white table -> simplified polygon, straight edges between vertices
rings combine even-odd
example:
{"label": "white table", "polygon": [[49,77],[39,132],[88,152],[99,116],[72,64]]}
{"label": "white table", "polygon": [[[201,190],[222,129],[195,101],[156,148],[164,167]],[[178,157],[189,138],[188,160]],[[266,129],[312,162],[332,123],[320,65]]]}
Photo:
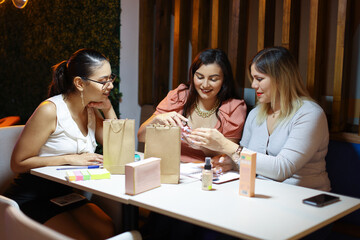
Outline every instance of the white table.
{"label": "white table", "polygon": [[[125,194],[125,175],[111,175],[110,179],[95,180],[79,181],[67,181],[65,177],[67,172],[64,170],[56,170],[60,166],[50,166],[48,167],[44,167],[33,169],[31,169],[31,174],[53,181],[71,186],[72,187],[108,198],[117,201],[121,203],[128,204],[130,196]],[[67,167],[71,168],[73,166],[61,166],[62,169]]]}
{"label": "white table", "polygon": [[340,197],[341,201],[322,208],[318,208],[303,204],[301,200],[324,192],[265,180],[256,179],[255,197],[249,198],[238,195],[238,181],[231,182],[212,186],[216,189],[212,191],[201,191],[201,181],[192,181],[181,184],[164,184],[160,187],[134,196],[129,196],[124,193],[124,185],[125,179],[123,175],[112,175],[111,179],[70,182],[65,181],[65,171],[57,171],[55,167],[46,167],[31,170],[32,174],[72,186],[79,189],[87,191],[127,204],[140,207],[195,224],[234,236],[249,239],[298,239],[360,208],[360,199],[334,194]]}
{"label": "white table", "polygon": [[130,204],[141,207],[205,227],[238,237],[249,239],[297,239],[306,235],[360,208],[360,199],[336,195],[341,197],[341,201],[322,208],[318,208],[303,204],[302,199],[321,193],[321,191],[268,181],[256,179],[256,183],[255,198],[249,198],[238,195],[239,182],[237,181],[213,186],[217,189],[209,192],[201,190],[201,183],[198,182],[184,186],[179,190],[176,186],[164,185],[162,187],[130,198]]}
{"label": "white table", "polygon": [[[60,167],[62,168],[66,167],[70,168],[73,166],[50,166],[48,167],[44,167],[33,169],[31,170],[31,174],[53,181],[70,186],[74,188],[88,192],[121,203],[109,206],[108,203],[104,203],[100,200],[103,206],[102,207],[110,208],[108,213],[112,216],[116,226],[116,231],[120,233],[121,232],[136,229],[138,228],[138,208],[129,204],[129,200],[130,196],[125,194],[125,175],[111,175],[110,179],[79,181],[74,181],[70,182],[66,180],[66,170],[55,170]],[[115,208],[116,213],[113,212]]]}

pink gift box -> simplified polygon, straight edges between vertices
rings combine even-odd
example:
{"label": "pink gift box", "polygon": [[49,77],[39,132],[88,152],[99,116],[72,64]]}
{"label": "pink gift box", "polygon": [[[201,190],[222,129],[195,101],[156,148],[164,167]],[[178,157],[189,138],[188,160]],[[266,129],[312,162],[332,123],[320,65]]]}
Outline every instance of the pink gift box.
{"label": "pink gift box", "polygon": [[125,193],[131,195],[135,195],[152,189],[161,186],[160,162],[161,158],[152,157],[137,162],[129,163],[125,165]]}

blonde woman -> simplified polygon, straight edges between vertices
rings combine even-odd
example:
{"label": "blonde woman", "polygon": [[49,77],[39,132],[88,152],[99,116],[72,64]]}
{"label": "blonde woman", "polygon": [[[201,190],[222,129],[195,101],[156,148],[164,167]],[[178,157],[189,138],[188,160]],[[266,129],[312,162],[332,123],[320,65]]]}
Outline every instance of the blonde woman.
{"label": "blonde woman", "polygon": [[215,129],[202,128],[194,129],[189,137],[193,144],[226,154],[227,157],[214,160],[213,164],[226,171],[235,167],[241,152],[244,148],[257,152],[257,162],[256,171],[259,177],[277,181],[326,191],[330,191],[330,183],[325,166],[325,157],[327,153],[329,137],[327,120],[323,109],[311,99],[304,86],[295,60],[288,50],[282,47],[271,47],[263,50],[256,54],[249,64],[249,75],[252,87],[257,92],[258,104],[249,114],[245,123],[243,135],[239,144],[229,141]]}

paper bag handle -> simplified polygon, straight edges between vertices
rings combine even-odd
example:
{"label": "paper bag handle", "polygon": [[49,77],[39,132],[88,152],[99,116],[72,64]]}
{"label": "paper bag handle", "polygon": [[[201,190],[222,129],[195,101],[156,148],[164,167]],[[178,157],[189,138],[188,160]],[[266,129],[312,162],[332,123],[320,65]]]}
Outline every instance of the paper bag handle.
{"label": "paper bag handle", "polygon": [[[126,120],[124,120],[124,122],[117,121],[117,119],[114,119],[110,121],[110,124],[111,128],[114,133],[118,133],[118,132],[122,131],[123,128],[125,124]],[[117,124],[114,124],[113,121],[116,121],[117,123]],[[115,125],[116,125],[118,126],[116,127]]]}

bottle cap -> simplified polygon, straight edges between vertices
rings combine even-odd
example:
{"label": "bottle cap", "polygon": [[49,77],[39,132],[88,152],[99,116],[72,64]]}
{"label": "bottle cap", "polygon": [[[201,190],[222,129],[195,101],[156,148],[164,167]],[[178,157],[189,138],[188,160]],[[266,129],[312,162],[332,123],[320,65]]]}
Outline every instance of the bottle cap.
{"label": "bottle cap", "polygon": [[205,163],[204,168],[206,170],[211,170],[211,158],[210,157],[206,157],[205,159]]}
{"label": "bottle cap", "polygon": [[134,158],[135,163],[136,161],[140,161],[141,159],[140,155],[139,154],[135,154],[135,160]]}

